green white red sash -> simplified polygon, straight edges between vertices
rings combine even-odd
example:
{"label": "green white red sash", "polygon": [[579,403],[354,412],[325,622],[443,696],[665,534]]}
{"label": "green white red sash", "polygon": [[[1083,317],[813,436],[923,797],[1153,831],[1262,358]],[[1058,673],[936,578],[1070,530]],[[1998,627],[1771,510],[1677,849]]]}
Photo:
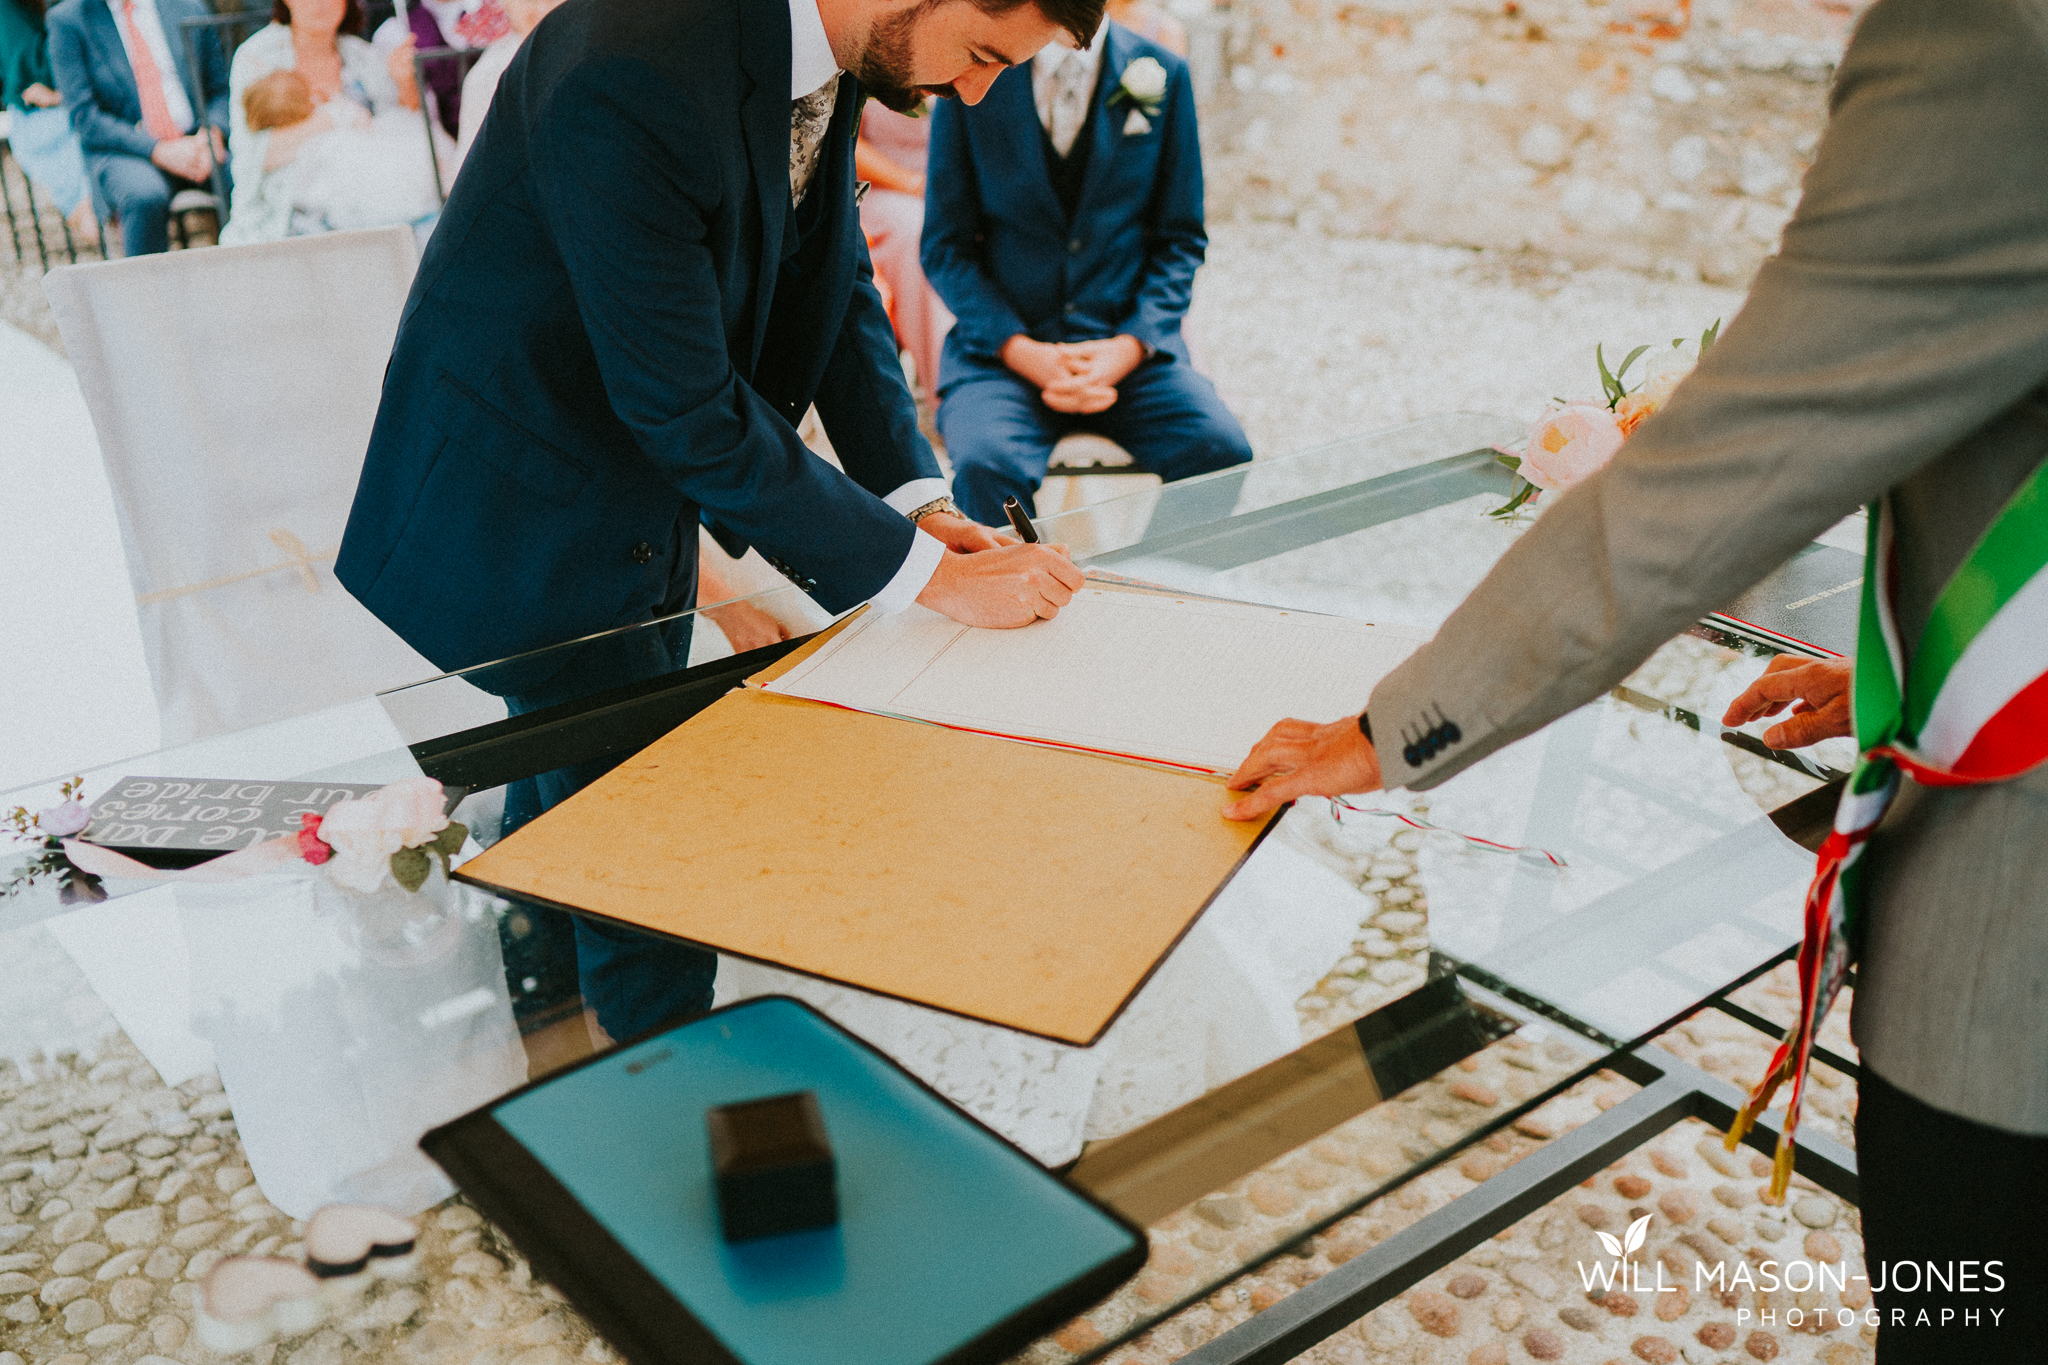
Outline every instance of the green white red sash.
{"label": "green white red sash", "polygon": [[1894,618],[1898,572],[1889,497],[1872,504],[1852,702],[1859,757],[1849,778],[1805,903],[1805,930],[1798,961],[1801,1011],[1725,1140],[1731,1151],[1784,1081],[1792,1084],[1769,1192],[1771,1202],[1782,1202],[1792,1171],[1794,1139],[1815,1032],[1843,983],[1863,927],[1867,843],[1899,789],[1902,774],[1928,786],[1972,785],[2009,780],[2048,760],[2048,571],[2048,465],[2042,466],[2015,493],[1941,592],[1908,668]]}

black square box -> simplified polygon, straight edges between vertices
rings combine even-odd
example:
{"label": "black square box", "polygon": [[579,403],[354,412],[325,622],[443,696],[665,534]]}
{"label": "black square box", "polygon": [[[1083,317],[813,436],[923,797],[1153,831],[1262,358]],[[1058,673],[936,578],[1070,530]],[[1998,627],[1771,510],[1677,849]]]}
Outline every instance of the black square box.
{"label": "black square box", "polygon": [[838,1220],[834,1157],[815,1094],[808,1090],[712,1108],[705,1113],[723,1235],[728,1242],[740,1242],[835,1225]]}

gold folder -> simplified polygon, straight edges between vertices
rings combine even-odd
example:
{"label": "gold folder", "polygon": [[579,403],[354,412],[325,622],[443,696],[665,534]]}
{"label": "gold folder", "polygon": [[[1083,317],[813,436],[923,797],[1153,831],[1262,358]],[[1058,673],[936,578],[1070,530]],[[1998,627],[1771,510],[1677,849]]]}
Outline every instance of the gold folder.
{"label": "gold folder", "polygon": [[1097,1041],[1277,820],[1243,823],[1223,819],[1224,789],[1217,778],[882,716],[758,690],[827,640],[842,622],[460,868],[457,878],[490,890],[1081,1047]]}

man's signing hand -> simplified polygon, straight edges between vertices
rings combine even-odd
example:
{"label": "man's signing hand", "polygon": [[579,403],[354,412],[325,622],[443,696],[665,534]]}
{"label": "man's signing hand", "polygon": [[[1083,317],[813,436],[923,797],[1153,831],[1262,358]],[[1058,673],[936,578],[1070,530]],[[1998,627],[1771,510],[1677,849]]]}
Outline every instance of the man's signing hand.
{"label": "man's signing hand", "polygon": [[1006,545],[973,554],[946,553],[917,602],[966,625],[995,628],[1013,628],[1054,617],[1086,580],[1082,572],[1072,564],[1063,545]]}
{"label": "man's signing hand", "polygon": [[927,515],[918,524],[918,528],[933,535],[954,552],[971,553],[999,548],[1004,545],[1017,543],[1013,537],[1005,539],[989,528],[962,516],[941,512]]}
{"label": "man's signing hand", "polygon": [[1764,673],[1730,703],[1722,723],[1735,727],[1764,716],[1777,715],[1789,705],[1793,711],[1785,721],[1767,730],[1761,738],[1771,748],[1786,749],[1804,747],[1825,739],[1854,734],[1850,708],[1853,662],[1849,660],[1815,660],[1793,655],[1781,655],[1771,661]]}

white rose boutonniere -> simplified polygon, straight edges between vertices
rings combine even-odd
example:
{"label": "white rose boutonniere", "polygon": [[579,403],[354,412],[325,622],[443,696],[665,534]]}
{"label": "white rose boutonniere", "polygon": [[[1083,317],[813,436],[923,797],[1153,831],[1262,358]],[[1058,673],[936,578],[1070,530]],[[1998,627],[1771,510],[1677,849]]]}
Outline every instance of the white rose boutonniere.
{"label": "white rose boutonniere", "polygon": [[1121,73],[1117,89],[1110,98],[1110,107],[1127,106],[1130,112],[1123,129],[1125,136],[1141,135],[1150,131],[1152,125],[1150,120],[1158,116],[1168,82],[1168,75],[1164,67],[1154,57],[1144,56],[1131,61]]}

